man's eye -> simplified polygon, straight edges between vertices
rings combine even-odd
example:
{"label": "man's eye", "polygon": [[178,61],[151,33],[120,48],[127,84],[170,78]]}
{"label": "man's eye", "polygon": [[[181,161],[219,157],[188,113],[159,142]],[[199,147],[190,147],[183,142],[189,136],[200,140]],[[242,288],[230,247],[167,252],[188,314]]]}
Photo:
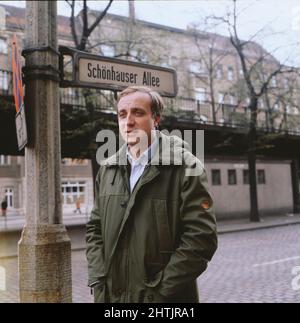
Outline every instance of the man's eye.
{"label": "man's eye", "polygon": [[121,113],[120,115],[119,113],[119,118],[123,118],[127,116],[123,113]]}
{"label": "man's eye", "polygon": [[144,115],[143,114],[143,112],[141,111],[137,111],[136,110],[135,115],[140,116]]}

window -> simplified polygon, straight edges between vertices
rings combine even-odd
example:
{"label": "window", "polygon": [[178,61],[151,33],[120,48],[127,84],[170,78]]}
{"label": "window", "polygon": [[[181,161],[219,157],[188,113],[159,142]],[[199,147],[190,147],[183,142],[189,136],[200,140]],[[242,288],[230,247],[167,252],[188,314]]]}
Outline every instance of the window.
{"label": "window", "polygon": [[284,85],[284,88],[287,89],[289,88],[289,80],[286,78],[285,77],[283,81]]}
{"label": "window", "polygon": [[230,93],[229,96],[229,104],[234,105],[236,104],[235,95],[232,93]]}
{"label": "window", "polygon": [[290,115],[294,114],[292,115],[298,115],[299,113],[299,111],[297,107],[292,107],[288,105],[286,105],[285,110],[287,114],[292,114]]}
{"label": "window", "polygon": [[273,76],[271,80],[271,85],[275,87],[277,86],[277,81],[275,76]]}
{"label": "window", "polygon": [[8,156],[0,155],[0,165],[10,165],[10,156]]}
{"label": "window", "polygon": [[216,69],[216,78],[218,79],[222,79],[223,77],[223,70],[222,65],[218,65]]}
{"label": "window", "polygon": [[266,184],[265,175],[265,170],[257,170],[257,183],[260,184]]}
{"label": "window", "polygon": [[201,102],[205,101],[205,92],[206,92],[205,88],[196,88],[195,91],[195,96],[196,100],[197,100]]}
{"label": "window", "polygon": [[78,199],[79,199],[81,203],[85,203],[86,197],[86,193],[85,195],[86,189],[86,183],[84,182],[63,182],[62,185],[62,192],[63,204],[75,204]]}
{"label": "window", "polygon": [[7,92],[8,88],[8,73],[9,72],[0,70],[0,89],[6,90]]}
{"label": "window", "polygon": [[218,103],[222,104],[223,102],[224,104],[224,97],[225,97],[224,93],[219,92],[218,97]]}
{"label": "window", "polygon": [[67,87],[67,92],[68,96],[72,97],[76,97],[76,89],[74,88],[69,87],[68,89]]}
{"label": "window", "polygon": [[249,184],[249,170],[243,170],[243,184]]}
{"label": "window", "polygon": [[232,66],[228,66],[227,74],[227,78],[230,82],[231,81],[233,80],[233,70]]}
{"label": "window", "polygon": [[7,206],[9,207],[13,207],[13,188],[6,188],[5,191],[5,195],[7,202]]}
{"label": "window", "polygon": [[114,46],[106,45],[101,45],[101,51],[104,56],[113,57],[115,56],[115,50]]}
{"label": "window", "polygon": [[228,184],[231,185],[236,185],[237,183],[236,174],[236,170],[234,169],[229,169],[228,172]]}
{"label": "window", "polygon": [[137,61],[139,57],[139,54],[137,50],[133,49],[130,50],[130,56],[131,54],[130,60],[135,61]]}
{"label": "window", "polygon": [[6,54],[8,53],[8,49],[7,42],[5,39],[1,38],[0,39],[0,54]]}
{"label": "window", "polygon": [[139,58],[141,62],[145,63],[149,63],[149,58],[146,52],[140,52],[139,54]]}
{"label": "window", "polygon": [[285,110],[287,114],[290,114],[291,112],[290,106],[288,105],[287,104]]}
{"label": "window", "polygon": [[280,104],[276,103],[274,105],[274,110],[277,111],[279,110],[279,105]]}
{"label": "window", "polygon": [[195,74],[201,74],[205,72],[205,69],[202,61],[198,61],[200,62],[191,62],[189,65],[189,72]]}
{"label": "window", "polygon": [[221,185],[221,173],[219,169],[212,169],[211,173],[212,175],[212,185]]}
{"label": "window", "polygon": [[169,60],[169,65],[172,66],[177,66],[175,65],[179,62],[178,61],[176,56],[171,56],[170,58],[169,56],[168,62]]}

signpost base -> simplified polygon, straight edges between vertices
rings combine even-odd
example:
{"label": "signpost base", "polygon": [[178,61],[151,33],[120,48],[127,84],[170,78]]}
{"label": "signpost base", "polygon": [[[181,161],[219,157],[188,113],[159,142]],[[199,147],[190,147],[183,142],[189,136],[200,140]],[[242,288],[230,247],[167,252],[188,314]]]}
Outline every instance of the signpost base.
{"label": "signpost base", "polygon": [[35,226],[25,226],[22,233],[21,239],[19,242],[19,259],[20,303],[68,303],[72,302],[71,265],[71,243],[64,226],[60,224],[49,225],[48,224]]}

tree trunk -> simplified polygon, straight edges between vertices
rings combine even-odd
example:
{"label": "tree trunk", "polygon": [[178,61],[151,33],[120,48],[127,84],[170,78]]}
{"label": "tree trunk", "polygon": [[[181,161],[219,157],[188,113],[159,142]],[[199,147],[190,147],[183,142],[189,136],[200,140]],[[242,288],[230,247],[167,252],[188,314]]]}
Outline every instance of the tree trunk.
{"label": "tree trunk", "polygon": [[95,199],[95,186],[96,176],[98,172],[99,166],[96,160],[96,154],[97,150],[96,137],[97,131],[95,128],[95,106],[94,108],[95,103],[93,101],[92,96],[92,92],[88,87],[87,89],[83,89],[83,95],[85,102],[85,106],[89,114],[90,131],[89,134],[90,138],[89,139],[90,144],[89,145],[89,157],[91,161],[92,170],[93,182],[93,195]]}
{"label": "tree trunk", "polygon": [[256,133],[257,106],[257,105],[255,103],[250,105],[251,116],[250,127],[248,135],[248,157],[249,177],[250,199],[250,222],[260,222],[260,217],[258,207],[257,188],[256,165],[256,153],[255,149]]}
{"label": "tree trunk", "polygon": [[213,120],[213,124],[216,125],[216,111],[215,107],[214,90],[214,86],[212,78],[209,83],[210,83],[210,87],[211,99],[212,112]]}
{"label": "tree trunk", "polygon": [[296,159],[294,159],[291,164],[291,172],[292,180],[293,198],[293,212],[295,213],[299,213],[300,211],[300,203],[299,184],[299,179],[300,175],[299,166],[299,161]]}
{"label": "tree trunk", "polygon": [[100,167],[96,160],[96,154],[97,153],[93,152],[90,157],[91,161],[92,170],[93,182],[93,195],[95,200],[95,189],[96,177],[99,170],[99,166]]}

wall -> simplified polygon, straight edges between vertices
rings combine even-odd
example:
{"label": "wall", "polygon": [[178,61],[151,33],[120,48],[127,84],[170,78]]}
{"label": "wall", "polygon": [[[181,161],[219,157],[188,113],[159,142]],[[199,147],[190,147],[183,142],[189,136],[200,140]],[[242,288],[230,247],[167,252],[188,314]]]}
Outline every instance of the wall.
{"label": "wall", "polygon": [[[214,202],[217,218],[232,218],[236,217],[249,216],[250,205],[249,184],[243,184],[243,169],[248,169],[247,163],[241,160],[237,161],[207,160],[205,166],[207,173],[209,186]],[[291,178],[291,168],[290,161],[257,161],[257,169],[265,169],[266,184],[257,184],[258,192],[258,204],[261,215],[284,213],[291,213],[293,209],[293,200]],[[221,185],[212,185],[211,169],[221,169]],[[228,169],[236,169],[237,177],[237,185],[229,185],[227,175]]]}

